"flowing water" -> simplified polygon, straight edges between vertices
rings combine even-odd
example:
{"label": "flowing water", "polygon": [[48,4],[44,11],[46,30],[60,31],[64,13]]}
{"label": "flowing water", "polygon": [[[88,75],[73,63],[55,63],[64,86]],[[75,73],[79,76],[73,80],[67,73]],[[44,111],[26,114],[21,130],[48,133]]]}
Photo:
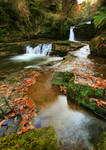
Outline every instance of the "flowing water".
{"label": "flowing water", "polygon": [[[37,105],[40,110],[38,114],[33,121],[33,125],[38,127],[42,127],[50,125],[54,127],[59,137],[62,142],[63,148],[63,150],[96,150],[95,146],[98,141],[100,135],[102,131],[106,130],[106,122],[97,118],[96,117],[96,116],[89,112],[78,106],[77,106],[69,101],[66,96],[60,94],[57,88],[52,86],[50,82],[50,81],[52,77],[52,73],[48,75],[48,73],[44,73],[43,75],[42,73],[42,77],[30,90],[30,96]],[[87,58],[90,53],[89,45],[85,45],[85,46],[76,51],[72,52],[71,53],[75,56],[76,56],[73,61],[62,68],[62,66],[61,66],[57,69],[60,71],[72,71],[76,68],[80,73],[84,73],[84,74],[88,73],[92,73],[96,74],[87,66],[90,65],[94,65],[94,63],[91,59]],[[104,74],[105,69],[104,65],[102,72]],[[98,71],[99,73],[99,69],[97,69],[96,72]],[[99,64],[95,64],[95,66],[98,65]],[[83,68],[80,66],[83,65]]]}
{"label": "flowing water", "polygon": [[71,26],[70,29],[69,41],[76,42],[73,29],[74,29],[74,26]]}
{"label": "flowing water", "polygon": [[[52,73],[48,70],[48,71],[43,70],[43,73],[41,77],[36,84],[32,86],[29,92],[30,97],[34,100],[39,109],[39,111],[38,115],[34,117],[33,124],[34,126],[41,127],[50,125],[54,127],[59,137],[62,142],[63,148],[65,150],[95,150],[95,145],[97,142],[101,132],[105,130],[106,130],[106,122],[100,119],[96,118],[96,116],[82,108],[73,104],[69,101],[68,101],[66,96],[62,95],[61,96],[57,86],[56,87],[52,86],[50,82],[52,77]],[[97,72],[101,73],[102,72],[104,79],[105,77],[105,73],[104,73],[106,65],[105,64],[105,60],[103,60],[103,59],[99,62],[93,58],[87,58],[90,53],[89,45],[86,45],[78,50],[70,53],[72,54],[70,55],[74,55],[74,60],[72,57],[72,61],[70,64],[66,64],[64,68],[62,68],[62,66],[60,62],[63,58],[57,57],[53,57],[49,56],[50,52],[51,52],[52,46],[51,44],[39,44],[39,45],[34,48],[33,48],[29,46],[26,47],[26,53],[17,56],[13,56],[8,58],[3,58],[0,65],[0,71],[4,72],[4,71],[8,72],[15,71],[18,69],[27,68],[38,68],[44,65],[46,69],[48,67],[44,64],[47,64],[51,62],[58,62],[59,67],[58,70],[63,71],[72,71],[76,68],[77,68],[79,72],[83,72],[84,73],[89,72],[93,72],[85,66],[88,65],[95,65],[94,75],[96,71]],[[72,34],[71,41],[73,37],[73,41],[74,39],[74,34]],[[83,68],[81,70],[81,68],[82,63],[83,64]],[[73,32],[73,30],[71,27],[71,32]],[[56,66],[55,64],[51,67]]]}
{"label": "flowing water", "polygon": [[37,45],[37,46],[33,48],[30,46],[26,46],[26,53],[20,55],[10,56],[10,55],[5,57],[1,57],[0,72],[1,74],[5,73],[3,74],[11,74],[9,73],[14,72],[20,70],[24,68],[28,69],[29,68],[41,69],[42,66],[47,64],[51,62],[57,62],[63,59],[62,57],[53,57],[49,56],[50,53],[52,49],[52,44],[41,44]]}
{"label": "flowing water", "polygon": [[48,125],[53,126],[62,143],[63,147],[63,150],[95,150],[95,146],[94,146],[98,141],[98,139],[102,131],[106,130],[106,126],[105,122],[99,119],[94,115],[88,111],[78,106],[77,106],[69,101],[66,96],[62,95],[60,95],[58,88],[51,85],[50,81],[51,79],[52,73],[48,72],[50,73],[43,73],[41,77],[37,83],[33,86],[31,88],[29,93],[30,97],[35,103],[39,109],[39,112],[32,122],[33,126],[35,126],[39,128],[41,127],[50,126]]}

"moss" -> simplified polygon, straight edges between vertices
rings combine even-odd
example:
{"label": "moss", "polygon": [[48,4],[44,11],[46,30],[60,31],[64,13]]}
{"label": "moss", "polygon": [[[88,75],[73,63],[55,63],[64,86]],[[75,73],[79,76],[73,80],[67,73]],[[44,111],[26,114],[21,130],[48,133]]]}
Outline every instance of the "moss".
{"label": "moss", "polygon": [[9,149],[13,150],[17,149],[17,150],[21,149],[22,150],[28,149],[29,150],[61,150],[61,145],[59,140],[56,134],[56,133],[52,127],[45,127],[47,128],[42,128],[38,129],[35,131],[36,130],[31,130],[27,132],[20,135],[15,134],[4,137],[0,140],[0,149],[3,150],[11,150]]}
{"label": "moss", "polygon": [[97,146],[98,150],[106,150],[106,132],[103,132],[101,136],[100,137],[99,142]]}
{"label": "moss", "polygon": [[71,80],[67,89],[67,95],[68,99],[72,100],[73,102],[78,103],[78,104],[88,108],[89,109],[94,110],[92,111],[96,111],[96,105],[93,101],[89,101],[88,99],[94,97],[92,98],[102,99],[104,96],[104,90],[96,89],[96,90],[93,88],[88,86],[77,84],[76,84]]}
{"label": "moss", "polygon": [[68,83],[71,77],[72,78],[73,77],[73,73],[67,72],[55,72],[53,75],[52,82],[51,80],[52,84],[53,84],[65,86],[67,87],[68,85]]}

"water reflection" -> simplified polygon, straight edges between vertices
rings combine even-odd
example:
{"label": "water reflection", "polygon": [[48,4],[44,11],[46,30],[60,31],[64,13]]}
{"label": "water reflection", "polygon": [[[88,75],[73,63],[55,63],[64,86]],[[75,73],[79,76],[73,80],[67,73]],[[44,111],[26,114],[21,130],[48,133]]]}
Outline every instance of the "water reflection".
{"label": "water reflection", "polygon": [[[75,105],[70,103],[70,104],[67,103],[67,99],[66,96],[59,95],[56,100],[57,101],[52,102],[48,107],[44,108],[39,112],[38,117],[38,121],[36,125],[39,127],[39,125],[41,126],[45,126],[52,125],[55,129],[57,133],[63,144],[64,149],[67,150],[83,150],[87,149],[89,150],[94,149],[94,145],[96,141],[97,142],[99,135],[106,127],[105,123],[91,115],[86,111],[77,106],[77,110],[75,107],[76,107]],[[36,116],[35,118],[35,123],[36,121]],[[96,125],[97,124],[99,125]],[[98,132],[95,132],[96,131]]]}

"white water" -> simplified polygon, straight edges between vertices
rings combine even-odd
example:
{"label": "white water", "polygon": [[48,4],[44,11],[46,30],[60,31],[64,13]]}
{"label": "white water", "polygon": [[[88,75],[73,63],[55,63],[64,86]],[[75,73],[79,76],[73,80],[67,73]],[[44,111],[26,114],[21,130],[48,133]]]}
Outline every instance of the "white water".
{"label": "white water", "polygon": [[34,48],[33,48],[29,46],[26,47],[26,54],[33,54],[37,56],[45,56],[49,55],[52,49],[52,44],[39,44],[39,45]]}
{"label": "white water", "polygon": [[78,56],[76,57],[83,59],[81,58],[87,59],[88,55],[90,55],[90,50],[89,45],[85,45],[87,46],[84,46],[78,50],[73,52],[73,55],[76,56]]}
{"label": "white water", "polygon": [[73,29],[76,27],[72,26],[71,25],[70,30],[69,41],[71,41],[76,42]]}
{"label": "white water", "polygon": [[36,58],[43,57],[41,56],[45,57],[43,56],[49,56],[50,53],[52,49],[52,44],[40,44],[34,48],[30,47],[32,46],[27,46],[26,49],[26,54],[19,55],[11,58],[11,60],[20,61],[28,61],[32,60]]}
{"label": "white water", "polygon": [[91,24],[91,21],[87,21],[89,22],[86,22],[86,24]]}

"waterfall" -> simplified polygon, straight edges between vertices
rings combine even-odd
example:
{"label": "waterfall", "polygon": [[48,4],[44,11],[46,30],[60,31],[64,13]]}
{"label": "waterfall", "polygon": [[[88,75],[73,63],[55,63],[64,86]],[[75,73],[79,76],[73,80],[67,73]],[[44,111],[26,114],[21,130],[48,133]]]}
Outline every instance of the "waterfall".
{"label": "waterfall", "polygon": [[50,56],[49,55],[52,49],[52,44],[40,44],[34,48],[30,47],[32,46],[27,46],[26,49],[26,53],[24,54],[12,57],[11,60],[20,61],[18,62],[25,61],[30,61],[37,58],[46,56]]}
{"label": "waterfall", "polygon": [[50,53],[52,49],[52,44],[39,44],[39,45],[34,48],[33,48],[29,46],[26,47],[26,54],[33,54],[37,56],[49,56]]}
{"label": "waterfall", "polygon": [[74,29],[74,26],[71,26],[70,29],[69,41],[71,41],[76,42],[73,29]]}

